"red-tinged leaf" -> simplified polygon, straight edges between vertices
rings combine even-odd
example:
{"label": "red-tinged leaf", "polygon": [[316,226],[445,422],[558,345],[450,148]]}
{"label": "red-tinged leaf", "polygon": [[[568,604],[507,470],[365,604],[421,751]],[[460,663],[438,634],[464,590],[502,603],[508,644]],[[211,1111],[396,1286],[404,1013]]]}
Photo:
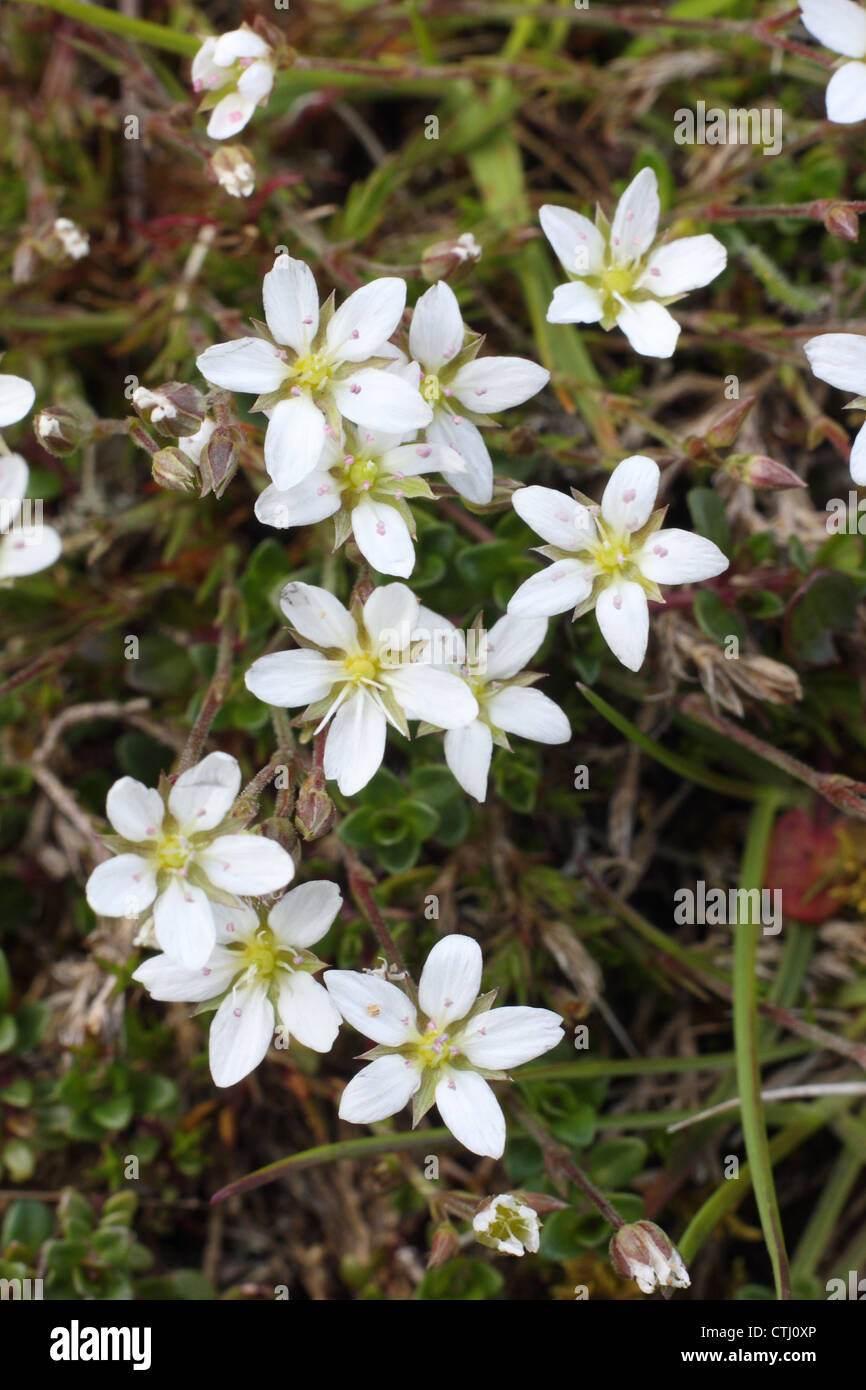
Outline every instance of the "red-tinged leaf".
{"label": "red-tinged leaf", "polygon": [[834,863],[840,853],[836,827],[844,823],[841,817],[820,825],[806,811],[795,809],[777,819],[770,843],[765,872],[766,888],[781,889],[784,917],[817,924],[837,915],[841,901],[832,893]]}

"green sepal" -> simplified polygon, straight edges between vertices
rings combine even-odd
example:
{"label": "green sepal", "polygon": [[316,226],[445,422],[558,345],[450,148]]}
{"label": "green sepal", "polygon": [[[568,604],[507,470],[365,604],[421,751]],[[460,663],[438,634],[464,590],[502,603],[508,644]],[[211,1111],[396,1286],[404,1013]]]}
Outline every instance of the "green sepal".
{"label": "green sepal", "polygon": [[421,1084],[412,1099],[412,1127],[415,1128],[434,1103],[437,1083],[437,1071],[433,1068],[426,1068],[422,1071]]}

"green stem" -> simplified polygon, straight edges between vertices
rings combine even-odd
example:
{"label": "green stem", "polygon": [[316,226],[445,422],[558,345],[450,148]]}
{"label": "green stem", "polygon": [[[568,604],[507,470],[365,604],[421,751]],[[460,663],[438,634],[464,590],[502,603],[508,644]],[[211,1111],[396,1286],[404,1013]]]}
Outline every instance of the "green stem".
{"label": "green stem", "polygon": [[[602,1077],[677,1074],[693,1071],[708,1071],[732,1069],[736,1062],[736,1052],[724,1052],[692,1056],[589,1060],[578,1062],[553,1063],[522,1067],[515,1079],[518,1083],[563,1080],[590,1080]],[[786,1060],[803,1055],[811,1050],[808,1046],[798,1043],[789,1043],[764,1049],[761,1055],[762,1062],[768,1063]]]}
{"label": "green stem", "polygon": [[194,55],[201,46],[201,37],[179,33],[166,26],[126,15],[112,9],[78,0],[15,0],[16,3],[32,3],[103,30],[136,40],[160,49],[190,56]]}

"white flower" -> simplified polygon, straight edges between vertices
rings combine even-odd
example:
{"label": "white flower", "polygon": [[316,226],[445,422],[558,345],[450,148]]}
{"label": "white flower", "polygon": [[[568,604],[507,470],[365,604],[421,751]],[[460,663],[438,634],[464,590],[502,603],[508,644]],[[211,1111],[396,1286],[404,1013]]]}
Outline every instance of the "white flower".
{"label": "white flower", "polygon": [[67,218],[58,218],[54,220],[53,229],[66,255],[75,260],[85,257],[89,254],[90,247],[89,238],[74,222]]}
{"label": "white flower", "polygon": [[35,390],[31,383],[22,378],[7,374],[0,374],[0,429],[17,422],[30,412],[35,399]]}
{"label": "white flower", "polygon": [[329,302],[320,315],[316,285],[309,265],[282,254],[264,278],[263,295],[266,319],[273,342],[251,336],[207,348],[196,364],[208,381],[227,390],[260,393],[254,408],[264,410],[269,417],[264,449],[267,472],[278,487],[285,491],[301,482],[319,464],[326,438],[339,439],[343,418],[362,427],[402,435],[428,424],[433,412],[411,384],[376,361],[394,350],[386,343],[402,318],[407,285],[397,277],[383,277],[357,290],[334,313]]}
{"label": "white flower", "polygon": [[[853,0],[800,0],[801,19],[807,29],[826,47],[844,56],[858,60],[866,59],[866,10]],[[853,123],[866,118],[866,64],[862,61],[853,61],[844,64],[833,73],[826,90],[826,110],[828,119],[837,123]]]}
{"label": "white flower", "polygon": [[660,476],[657,464],[649,457],[637,455],[623,460],[613,471],[604,492],[600,509],[585,499],[587,505],[553,489],[536,486],[522,488],[513,495],[514,510],[548,543],[537,550],[555,563],[523,583],[508,604],[508,612],[523,617],[546,617],[574,608],[574,619],[594,608],[602,635],[617,659],[634,672],[641,668],[648,640],[648,598],[663,601],[658,585],[697,582],[720,574],[729,566],[727,558],[712,541],[681,529],[660,529],[666,511],[653,512]]}
{"label": "white flower", "polygon": [[473,1218],[473,1228],[482,1243],[503,1253],[520,1256],[527,1252],[536,1253],[539,1248],[540,1222],[536,1213],[532,1208],[522,1203],[512,1194],[500,1194],[493,1197]]}
{"label": "white flower", "polygon": [[230,89],[214,105],[212,97],[205,97],[200,110],[213,106],[207,129],[208,136],[213,139],[225,139],[243,129],[250,119],[256,107],[269,97],[274,81],[274,55],[269,45],[245,24],[238,29],[227,33],[218,38],[207,37],[193,60],[192,77],[194,91],[211,93]]}
{"label": "white flower", "polygon": [[178,964],[194,969],[204,965],[216,942],[213,901],[234,902],[234,895],[266,895],[285,887],[295,874],[292,859],[278,843],[243,829],[245,822],[229,818],[240,787],[241,771],[235,758],[216,751],[180,775],[166,796],[127,776],[116,781],[107,794],[106,814],[119,838],[106,841],[118,856],[96,867],[86,885],[87,900],[94,912],[107,917],[134,916],[152,907],[154,931],[159,947]]}
{"label": "white flower", "polygon": [[[840,333],[819,335],[804,343],[803,348],[815,376],[838,389],[855,393],[857,398],[848,405],[861,409],[866,408],[866,360],[866,336],[854,334]],[[853,481],[859,485],[866,485],[866,425],[863,425],[855,437],[850,456],[849,465]]]}
{"label": "white flower", "polygon": [[324,751],[324,777],[336,780],[343,795],[352,795],[368,783],[383,760],[388,723],[409,738],[407,719],[418,719],[447,730],[470,722],[479,710],[474,698],[461,678],[412,658],[412,634],[419,616],[419,602],[406,586],[397,582],[376,588],[354,616],[335,597],[322,588],[292,581],[281,594],[281,608],[304,646],[296,650],[265,655],[253,663],[245,678],[248,689],[266,704],[289,708],[307,704],[300,720],[317,722],[317,733],[332,719]]}
{"label": "white flower", "polygon": [[475,360],[483,339],[466,329],[454,291],[442,280],[424,293],[413,310],[409,342],[411,356],[422,368],[421,394],[433,408],[433,419],[425,431],[428,442],[452,446],[463,459],[463,471],[443,467],[443,476],[465,499],[478,504],[487,504],[493,496],[493,471],[490,456],[478,426],[492,425],[491,415],[521,404],[540,391],[549,379],[549,371],[530,361],[519,357],[491,357]]}
{"label": "white flower", "polygon": [[622,194],[611,226],[599,210],[596,224],[570,209],[545,204],[539,211],[542,228],[569,277],[569,283],[556,287],[546,318],[551,323],[600,323],[606,331],[618,324],[638,354],[665,359],[673,354],[681,328],[664,306],[689,291],[707,285],[725,268],[727,256],[724,246],[711,234],[689,237],[655,245],[660,208],[657,179],[651,168],[641,170]]}
{"label": "white flower", "polygon": [[178,438],[177,445],[195,465],[199,466],[203,448],[207,444],[217,427],[214,421],[206,417],[195,434]]}
{"label": "white flower", "polygon": [[508,733],[551,745],[568,741],[571,735],[569,720],[552,699],[529,686],[540,677],[522,669],[531,660],[547,635],[547,619],[503,616],[478,644],[473,639],[477,632],[466,634],[452,627],[444,618],[431,614],[432,659],[441,661],[442,657],[460,674],[478,702],[479,716],[467,725],[446,732],[444,742],[447,765],[462,788],[481,803],[486,799],[487,781],[494,743],[508,749]]}
{"label": "white flower", "polygon": [[292,890],[265,913],[243,903],[231,907],[213,903],[217,943],[203,965],[193,969],[179,964],[163,953],[147,960],[132,974],[156,1000],[200,1003],[215,1001],[216,1012],[210,1029],[209,1046],[211,1072],[216,1086],[230,1086],[249,1074],[265,1057],[276,1027],[281,1031],[280,1045],[286,1048],[290,1036],[318,1053],[330,1051],[342,1019],[325,988],[312,977],[325,964],[307,949],[326,934],[343,902],[337,885],[324,880],[308,882]]}
{"label": "white flower", "polygon": [[238,145],[232,146],[221,146],[210,159],[209,164],[211,171],[222,188],[232,197],[249,197],[254,191],[256,174],[251,155],[245,147]]}
{"label": "white flower", "polygon": [[[433,498],[433,494],[421,475],[448,467],[460,472],[464,464],[450,446],[406,441],[406,435],[385,434],[380,431],[347,427],[340,441],[327,440],[318,466],[297,485],[284,491],[271,484],[257,499],[254,512],[262,523],[282,528],[314,523],[333,515],[337,547],[352,534],[361,552],[373,568],[382,573],[409,577],[415,565],[415,523],[407,498]],[[418,369],[398,366],[390,370],[417,384]]]}
{"label": "white flower", "polygon": [[561,1017],[546,1009],[523,1007],[492,1008],[495,992],[479,997],[483,959],[477,941],[455,933],[440,939],[429,954],[418,985],[420,1013],[402,989],[375,976],[349,971],[328,971],[324,982],[346,1021],[380,1045],[364,1056],[375,1058],[347,1085],[340,1102],[339,1117],[353,1123],[373,1123],[395,1114],[413,1098],[413,1126],[435,1102],[444,1123],[469,1151],[496,1158],[503,1154],[506,1136],[504,1115],[486,1079],[503,1079],[503,1069],[517,1066],[551,1050],[562,1038]]}
{"label": "white flower", "polygon": [[652,1221],[641,1220],[620,1227],[610,1241],[609,1252],[614,1268],[625,1277],[634,1279],[642,1293],[649,1294],[664,1287],[689,1288],[690,1278],[681,1255],[662,1229]]}
{"label": "white flower", "polygon": [[17,454],[0,455],[0,581],[34,574],[52,565],[60,555],[62,547],[60,536],[54,529],[41,523],[32,524],[27,520],[22,522],[22,515],[26,515],[24,501],[30,472],[24,458]]}

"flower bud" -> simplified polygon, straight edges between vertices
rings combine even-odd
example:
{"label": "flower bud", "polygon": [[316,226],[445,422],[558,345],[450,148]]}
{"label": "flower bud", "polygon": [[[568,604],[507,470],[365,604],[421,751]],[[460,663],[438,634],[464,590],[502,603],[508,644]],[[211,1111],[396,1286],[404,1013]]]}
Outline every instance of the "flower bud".
{"label": "flower bud", "polygon": [[707,443],[714,448],[730,447],[757,399],[754,395],[733,402],[722,410],[715,418],[707,430],[704,437]]}
{"label": "flower bud", "polygon": [[[243,437],[238,426],[211,426],[199,454],[199,465],[201,476],[201,495],[205,496],[212,491],[217,498],[221,498],[238,467],[239,459],[239,446]],[[202,430],[211,422],[205,421]]]}
{"label": "flower bud", "polygon": [[482,249],[471,233],[464,233],[460,236],[432,244],[423,252],[421,267],[423,277],[430,283],[449,278],[464,265],[477,262],[482,254]]}
{"label": "flower bud", "polygon": [[83,444],[88,442],[91,436],[93,417],[84,407],[55,406],[40,411],[34,419],[34,430],[41,446],[56,457],[64,457],[72,454]]}
{"label": "flower bud", "polygon": [[162,489],[192,492],[197,491],[198,481],[194,466],[179,448],[170,447],[158,451],[152,458],[152,478]]}
{"label": "flower bud", "polygon": [[514,1194],[500,1194],[491,1198],[481,1206],[473,1219],[473,1229],[479,1242],[502,1253],[520,1256],[527,1252],[534,1253],[538,1251],[541,1224],[535,1211],[523,1202]]}
{"label": "flower bud", "polygon": [[210,172],[215,179],[230,196],[241,198],[250,196],[254,192],[256,172],[252,157],[248,149],[240,145],[220,146],[209,162]]}
{"label": "flower bud", "polygon": [[734,455],[728,459],[725,468],[729,475],[755,488],[778,490],[806,486],[805,482],[791,469],[768,456],[758,455]]}
{"label": "flower bud", "polygon": [[321,768],[314,768],[304,780],[299,789],[295,815],[295,824],[303,839],[310,841],[320,838],[329,831],[333,823],[335,811],[333,803],[326,791],[324,774]]}
{"label": "flower bud", "polygon": [[825,210],[823,218],[824,224],[829,233],[841,239],[852,242],[857,241],[859,230],[859,219],[857,213],[849,206],[842,204],[831,204]]}
{"label": "flower bud", "polygon": [[136,388],[132,396],[132,404],[142,419],[153,426],[161,434],[175,439],[196,434],[202,424],[205,414],[205,404],[201,393],[190,383],[168,382],[152,390],[145,387]]}
{"label": "flower bud", "polygon": [[427,1264],[428,1269],[436,1268],[454,1257],[459,1252],[459,1240],[458,1233],[453,1224],[447,1221],[442,1221],[436,1228],[434,1232]]}
{"label": "flower bud", "polygon": [[660,1288],[668,1287],[685,1288],[690,1287],[690,1278],[679,1252],[661,1228],[651,1221],[642,1220],[632,1224],[623,1225],[614,1235],[609,1246],[610,1259],[615,1270],[626,1278],[634,1279],[642,1293],[649,1294]]}

